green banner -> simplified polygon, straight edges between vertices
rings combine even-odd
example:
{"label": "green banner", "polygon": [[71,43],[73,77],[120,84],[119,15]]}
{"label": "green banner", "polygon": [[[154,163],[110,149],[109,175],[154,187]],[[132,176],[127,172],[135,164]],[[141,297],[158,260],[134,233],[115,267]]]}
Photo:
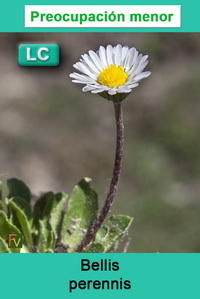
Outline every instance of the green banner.
{"label": "green banner", "polygon": [[183,299],[190,298],[199,298],[200,294],[199,285],[200,254],[154,254],[67,254],[24,254],[20,255],[16,254],[9,255],[5,254],[0,254],[1,272],[1,296],[8,299],[15,298],[28,299],[43,298],[89,298],[122,298],[122,296],[132,299],[141,299],[151,298],[158,299],[179,298]]}
{"label": "green banner", "polygon": [[[25,6],[28,5],[57,5],[55,6],[64,5],[69,6],[74,5],[73,1],[66,2],[61,0],[57,1],[50,0],[36,1],[28,1],[23,0],[19,2],[11,0],[13,1],[5,2],[1,5],[0,32],[5,32],[199,32],[200,28],[199,17],[199,12],[200,4],[193,0],[193,1],[176,0],[172,1],[155,0],[150,3],[149,1],[126,1],[122,3],[121,1],[102,1],[99,3],[95,3],[95,5],[99,5],[103,7],[106,5],[110,5],[110,9],[106,13],[109,17],[111,14],[111,23],[118,5],[128,6],[129,5],[133,6],[138,5],[145,9],[146,5],[173,6],[177,5],[181,6],[181,27],[156,27],[148,26],[144,28],[140,27],[135,28],[135,25],[121,28],[120,23],[118,27],[110,28],[104,27],[99,27],[94,23],[94,27],[87,28],[82,24],[76,28],[66,26],[69,18],[65,16],[66,27],[60,26],[61,27],[41,28],[40,27],[34,28],[29,28],[25,27]],[[94,1],[77,1],[75,4],[77,8],[77,13],[82,13],[80,9],[80,5],[85,5],[87,6],[94,5]],[[144,22],[148,22],[148,14],[144,9],[145,18]],[[51,23],[51,14],[48,14],[48,19]],[[165,21],[165,16],[162,16],[162,22]],[[89,21],[94,22],[94,21],[91,16]],[[101,23],[101,14],[98,18]],[[56,22],[60,19],[57,15],[58,20]]]}

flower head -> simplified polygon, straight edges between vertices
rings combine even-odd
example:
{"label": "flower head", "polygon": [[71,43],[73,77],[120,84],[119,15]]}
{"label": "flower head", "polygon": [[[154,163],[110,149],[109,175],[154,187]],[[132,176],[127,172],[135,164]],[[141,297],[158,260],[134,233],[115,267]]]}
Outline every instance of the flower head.
{"label": "flower head", "polygon": [[105,49],[102,45],[97,52],[91,50],[86,54],[82,55],[82,59],[80,61],[73,65],[75,69],[83,74],[75,73],[70,74],[70,77],[73,78],[72,82],[76,83],[85,84],[82,90],[85,92],[90,91],[93,93],[97,93],[110,100],[121,101],[131,92],[133,88],[137,87],[142,79],[147,78],[151,73],[150,71],[142,72],[148,63],[148,55],[139,54],[135,48],[130,48],[127,46],[122,46],[118,44],[117,46],[113,47],[109,44]]}

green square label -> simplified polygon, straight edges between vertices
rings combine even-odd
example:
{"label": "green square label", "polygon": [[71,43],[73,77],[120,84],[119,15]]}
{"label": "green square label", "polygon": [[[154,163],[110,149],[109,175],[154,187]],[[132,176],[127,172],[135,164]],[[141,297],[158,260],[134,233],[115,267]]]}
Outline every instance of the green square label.
{"label": "green square label", "polygon": [[22,234],[12,233],[8,235],[8,247],[11,248],[22,248],[23,244],[23,238]]}
{"label": "green square label", "polygon": [[19,65],[24,66],[58,66],[60,62],[60,49],[59,45],[55,44],[20,44],[18,48],[18,61]]}

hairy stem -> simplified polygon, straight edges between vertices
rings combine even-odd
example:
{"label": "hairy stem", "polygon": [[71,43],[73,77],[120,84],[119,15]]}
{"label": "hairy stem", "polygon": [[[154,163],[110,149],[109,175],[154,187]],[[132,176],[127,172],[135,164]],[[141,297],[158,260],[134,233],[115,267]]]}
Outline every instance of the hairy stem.
{"label": "hairy stem", "polygon": [[120,177],[122,160],[124,144],[124,126],[123,119],[122,104],[120,103],[114,103],[115,112],[116,126],[117,135],[116,146],[116,151],[113,172],[109,190],[107,196],[106,200],[98,218],[97,219],[92,228],[88,233],[83,241],[78,247],[76,251],[78,253],[82,252],[85,247],[94,239],[97,232],[103,223],[113,203],[117,189]]}

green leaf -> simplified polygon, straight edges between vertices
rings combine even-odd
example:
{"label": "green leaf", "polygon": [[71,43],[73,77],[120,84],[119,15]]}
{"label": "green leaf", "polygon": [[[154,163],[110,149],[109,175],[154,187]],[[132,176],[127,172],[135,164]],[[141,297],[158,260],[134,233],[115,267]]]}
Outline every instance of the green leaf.
{"label": "green leaf", "polygon": [[1,180],[0,182],[0,210],[3,210],[3,200],[2,202],[3,198],[2,200],[2,194],[3,184]]}
{"label": "green leaf", "polygon": [[0,203],[2,199],[2,196],[3,184],[1,180],[0,183]]}
{"label": "green leaf", "polygon": [[47,249],[46,252],[47,253],[53,253],[55,252],[51,249]]}
{"label": "green leaf", "polygon": [[61,227],[63,216],[63,211],[65,203],[67,198],[67,194],[63,193],[59,193],[54,195],[53,192],[48,192],[40,197],[40,198],[36,203],[34,209],[34,225],[38,230],[39,232],[37,240],[37,244],[39,252],[45,252],[50,249],[54,248],[54,247],[59,239],[60,235]]}
{"label": "green leaf", "polygon": [[[51,247],[54,248],[56,244],[60,238],[61,228],[64,212],[64,208],[67,198],[67,194],[63,193],[59,193],[54,195],[52,192],[48,192],[41,197],[35,205],[34,210],[34,224],[39,231],[38,245],[41,252],[45,251]],[[47,231],[50,230],[50,233]],[[46,242],[46,245],[43,244]]]}
{"label": "green leaf", "polygon": [[[34,222],[34,226],[37,228],[39,228],[39,220],[44,219],[45,215],[46,216],[48,217],[50,215],[51,209],[50,209],[45,206],[52,206],[53,198],[54,194],[53,192],[49,192],[44,194],[39,198],[34,207],[33,214]],[[48,214],[49,212],[49,215]]]}
{"label": "green leaf", "polygon": [[16,204],[23,212],[26,216],[29,221],[31,221],[33,217],[33,216],[30,204],[27,201],[20,197],[16,197],[9,199]]}
{"label": "green leaf", "polygon": [[0,240],[0,253],[11,253],[10,249],[9,249],[7,244],[1,237]]}
{"label": "green leaf", "polygon": [[31,198],[31,194],[30,190],[22,181],[15,178],[10,178],[12,179],[7,180],[8,190],[9,188],[9,193],[8,198],[19,197],[23,198],[24,199],[28,202],[30,202]]}
{"label": "green leaf", "polygon": [[107,252],[114,251],[118,245],[119,242],[123,236],[128,230],[130,226],[133,219],[133,218],[130,217],[125,215],[113,215],[107,219],[97,233],[95,240],[96,242],[100,242],[105,248],[105,252]]}
{"label": "green leaf", "polygon": [[38,238],[37,247],[38,251],[41,253],[45,252],[52,248],[54,243],[54,236],[50,223],[49,223],[45,220],[39,220],[39,234]]}
{"label": "green leaf", "polygon": [[64,213],[64,207],[68,196],[66,193],[62,192],[63,193],[59,193],[53,196],[53,202],[52,204],[50,217],[49,221],[51,225],[56,241],[58,241],[60,240],[60,236],[62,224]]}
{"label": "green leaf", "polygon": [[[0,211],[0,236],[5,242],[8,238],[9,234],[14,233],[18,234],[21,233],[18,228],[11,223],[8,219],[6,214],[2,211]],[[20,249],[18,248],[10,248],[10,251],[15,253],[19,253],[20,251]]]}
{"label": "green leaf", "polygon": [[84,253],[104,253],[105,249],[103,245],[102,244],[97,242],[93,242],[91,245],[87,246],[85,250],[84,249]]}
{"label": "green leaf", "polygon": [[21,249],[20,253],[29,253],[29,251],[28,247],[23,244],[22,248]]}
{"label": "green leaf", "polygon": [[8,205],[11,209],[11,211],[16,213],[16,216],[20,224],[21,228],[22,231],[28,247],[29,247],[30,250],[32,246],[33,245],[31,233],[31,229],[30,222],[29,222],[27,217],[23,210],[11,199],[11,201],[10,199]]}
{"label": "green leaf", "polygon": [[68,204],[68,210],[64,217],[61,235],[61,243],[65,245],[65,246],[69,246],[69,252],[73,252],[81,242],[86,234],[93,224],[97,217],[98,205],[98,199],[97,194],[92,188],[91,190],[90,184],[91,180],[89,178],[85,178],[80,181],[78,185],[75,186],[70,197]]}

